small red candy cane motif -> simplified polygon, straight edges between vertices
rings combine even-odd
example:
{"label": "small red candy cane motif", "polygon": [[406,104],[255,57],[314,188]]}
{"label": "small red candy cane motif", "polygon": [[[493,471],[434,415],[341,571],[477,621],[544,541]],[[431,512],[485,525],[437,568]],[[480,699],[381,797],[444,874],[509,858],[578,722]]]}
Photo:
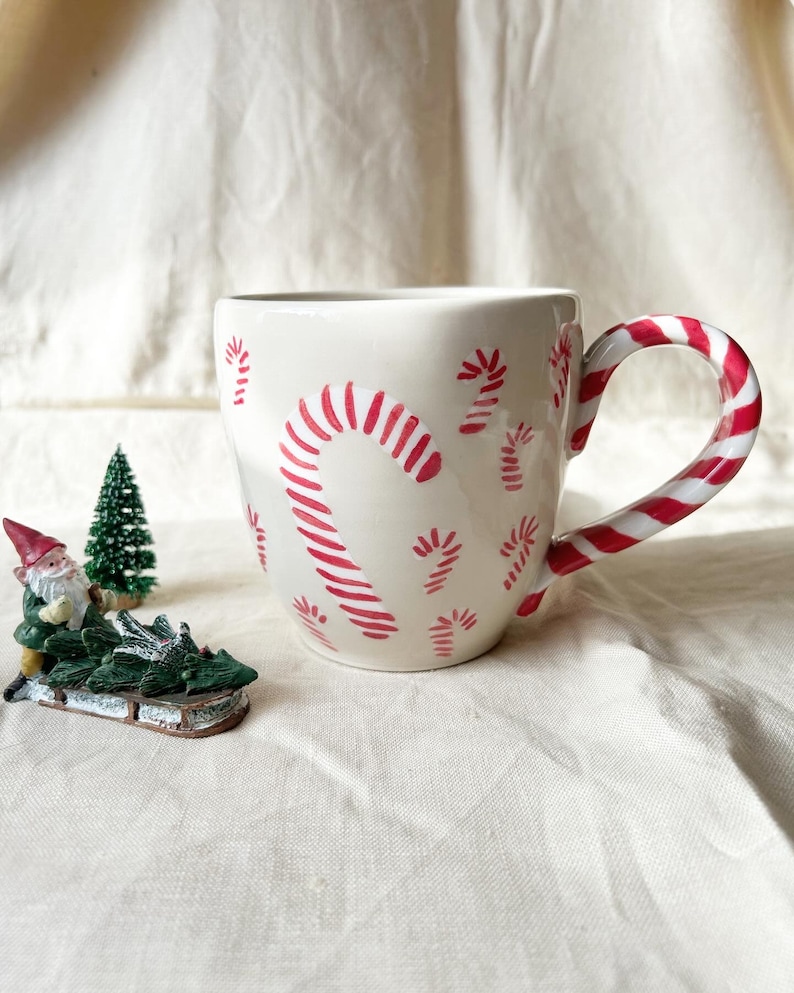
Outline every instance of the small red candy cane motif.
{"label": "small red candy cane motif", "polygon": [[484,377],[485,381],[480,388],[478,397],[472,404],[459,428],[460,433],[467,434],[478,433],[484,429],[485,423],[498,403],[500,391],[503,385],[508,365],[503,362],[499,348],[486,348],[480,347],[471,352],[463,362],[457,376],[459,381],[473,381]]}
{"label": "small red candy cane motif", "polygon": [[520,467],[520,461],[516,453],[519,446],[525,446],[535,438],[533,427],[522,422],[515,427],[509,429],[506,433],[504,442],[501,448],[501,477],[506,491],[511,492],[518,491],[523,488],[523,473]]}
{"label": "small red candy cane motif", "polygon": [[321,392],[302,399],[285,422],[279,447],[282,455],[280,470],[294,517],[308,552],[316,562],[316,571],[326,582],[326,589],[334,596],[352,624],[360,628],[364,636],[375,639],[385,639],[398,630],[393,614],[385,609],[380,598],[344,544],[333,521],[331,510],[326,504],[318,467],[318,458],[323,445],[345,431],[352,430],[371,438],[392,457],[407,475],[418,483],[423,483],[438,475],[442,464],[441,456],[426,425],[402,404],[382,391],[371,391],[348,382],[344,387],[326,385]]}
{"label": "small red candy cane motif", "polygon": [[553,380],[556,386],[553,396],[555,407],[559,408],[561,403],[565,396],[570,373],[570,365],[572,354],[572,344],[570,330],[573,325],[564,323],[559,329],[558,338],[550,353],[549,362]]}
{"label": "small red candy cane motif", "polygon": [[440,550],[441,556],[424,585],[425,592],[429,595],[440,591],[444,586],[457,560],[462,546],[461,542],[456,542],[456,534],[455,530],[441,531],[437,528],[433,528],[417,537],[413,550],[415,558],[421,559],[426,557],[435,551]]}
{"label": "small red candy cane motif", "polygon": [[261,525],[259,515],[249,503],[246,510],[246,520],[256,543],[259,560],[263,570],[267,573],[267,548],[266,546],[267,538],[265,530]]}
{"label": "small red candy cane motif", "polygon": [[534,536],[538,528],[536,517],[529,518],[523,516],[517,528],[513,528],[509,539],[504,542],[499,554],[507,558],[513,558],[510,570],[504,581],[505,590],[510,590],[523,569],[530,554],[531,546],[535,544]]}
{"label": "small red candy cane motif", "polygon": [[454,608],[449,615],[442,615],[438,617],[436,623],[429,628],[429,632],[435,655],[441,658],[448,658],[453,654],[455,631],[456,627],[468,632],[477,622],[477,614],[467,608],[462,611]]}
{"label": "small red candy cane motif", "polygon": [[227,364],[232,365],[237,364],[237,375],[234,405],[243,405],[245,392],[248,381],[247,375],[250,370],[248,350],[244,350],[242,339],[238,340],[235,336],[226,346],[225,356]]}
{"label": "small red candy cane motif", "polygon": [[318,607],[310,602],[304,595],[299,598],[294,598],[293,605],[304,625],[317,640],[330,650],[337,651],[334,645],[317,625],[324,625],[327,621],[327,617],[319,611]]}
{"label": "small red candy cane motif", "polygon": [[606,385],[621,362],[643,348],[673,344],[690,348],[707,361],[717,377],[720,401],[718,420],[705,449],[677,475],[647,496],[594,523],[571,531],[553,539],[534,589],[524,598],[517,613],[524,617],[538,609],[546,589],[555,578],[574,572],[600,558],[632,546],[690,515],[718,493],[740,470],[755,441],[761,414],[761,396],[758,380],[748,358],[736,342],[719,329],[692,318],[669,315],[654,315],[617,325],[598,338],[585,355],[577,405],[573,415],[574,427],[569,444],[569,454],[578,454],[586,444]]}

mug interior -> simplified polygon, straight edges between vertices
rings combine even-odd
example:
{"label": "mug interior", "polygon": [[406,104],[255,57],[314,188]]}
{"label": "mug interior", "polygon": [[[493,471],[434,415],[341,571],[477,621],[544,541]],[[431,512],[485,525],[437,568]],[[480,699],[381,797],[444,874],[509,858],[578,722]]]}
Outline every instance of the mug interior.
{"label": "mug interior", "polygon": [[552,296],[567,296],[579,299],[576,291],[564,288],[539,287],[514,289],[510,288],[469,286],[437,287],[414,287],[368,290],[299,292],[237,295],[227,298],[236,301],[243,301],[292,304],[305,304],[310,303],[329,304],[340,303],[344,304],[381,302],[395,304],[418,301],[448,303],[457,301],[467,303],[484,301],[493,302],[501,300],[512,301],[528,298],[536,298]]}

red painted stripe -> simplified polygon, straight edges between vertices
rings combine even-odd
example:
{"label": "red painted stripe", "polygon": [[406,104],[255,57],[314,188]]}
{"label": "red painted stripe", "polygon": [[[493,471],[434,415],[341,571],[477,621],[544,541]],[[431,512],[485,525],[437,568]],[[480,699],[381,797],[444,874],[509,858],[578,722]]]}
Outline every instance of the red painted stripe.
{"label": "red painted stripe", "polygon": [[653,497],[632,505],[630,509],[637,512],[643,513],[667,526],[677,522],[698,509],[701,504],[691,504],[669,497]]}
{"label": "red painted stripe", "polygon": [[744,458],[730,459],[719,457],[713,458],[699,461],[692,464],[679,478],[697,478],[702,479],[712,484],[719,485],[726,483],[738,472],[745,460]]}
{"label": "red painted stripe", "polygon": [[317,492],[322,491],[322,485],[318,482],[314,482],[306,478],[293,473],[284,467],[282,466],[280,469],[281,474],[292,482],[305,488]]}
{"label": "red painted stripe", "polygon": [[727,390],[727,396],[732,397],[736,396],[745,384],[749,371],[749,360],[739,345],[733,339],[728,339],[728,348],[723,362],[724,374],[724,390]]}
{"label": "red painted stripe", "polygon": [[354,617],[350,616],[349,619],[352,624],[364,628],[368,631],[383,632],[388,632],[392,633],[399,630],[394,624],[381,623],[370,620],[359,620]]}
{"label": "red painted stripe", "polygon": [[573,433],[571,438],[570,445],[571,450],[578,452],[584,448],[589,437],[594,421],[592,418],[590,421],[576,429]]}
{"label": "red painted stripe", "polygon": [[495,396],[493,397],[481,397],[472,402],[472,407],[489,407],[493,406],[499,402],[499,398]]}
{"label": "red painted stripe", "polygon": [[422,483],[433,478],[440,472],[442,465],[442,459],[440,451],[434,451],[431,455],[425,462],[415,478],[418,483]]}
{"label": "red painted stripe", "polygon": [[379,391],[374,397],[371,404],[364,423],[363,432],[368,435],[371,434],[379,418],[383,402],[385,395],[384,391]]}
{"label": "red painted stripe", "polygon": [[414,432],[419,423],[419,419],[412,414],[407,420],[403,428],[399,438],[392,451],[392,457],[396,459],[402,452],[409,439]]}
{"label": "red painted stripe", "polygon": [[321,577],[333,582],[355,587],[372,589],[371,584],[365,580],[358,580],[345,576],[336,575],[318,567],[316,570]]}
{"label": "red painted stripe", "polygon": [[547,559],[549,567],[560,577],[592,563],[590,557],[581,552],[570,542],[561,542],[550,549]]}
{"label": "red painted stripe", "polygon": [[381,446],[385,445],[396,423],[404,411],[404,405],[401,403],[397,403],[389,414],[379,442]]}
{"label": "red painted stripe", "polygon": [[330,523],[323,521],[304,511],[298,508],[293,507],[292,512],[297,518],[314,527],[331,532],[336,533],[335,527]]}
{"label": "red painted stripe", "polygon": [[309,470],[318,470],[318,465],[309,463],[297,458],[283,443],[279,443],[279,447],[283,455],[290,461],[298,467]]}
{"label": "red painted stripe", "polygon": [[347,551],[346,547],[342,544],[329,538],[297,526],[297,531],[305,537],[318,544],[337,551]]}
{"label": "red painted stripe", "polygon": [[364,631],[363,633],[365,637],[368,637],[374,640],[384,640],[388,638],[388,634],[378,633],[373,632],[369,631]]}
{"label": "red painted stripe", "polygon": [[321,395],[321,403],[323,411],[330,426],[338,433],[342,432],[344,428],[342,424],[339,420],[333,407],[330,392],[330,386],[326,385],[323,389]]}
{"label": "red painted stripe", "polygon": [[340,604],[341,609],[349,614],[353,614],[358,617],[367,618],[380,621],[381,620],[395,622],[394,616],[389,611],[377,611],[366,608],[355,607],[347,604]]}
{"label": "red painted stripe", "polygon": [[634,341],[644,347],[663,344],[671,344],[672,341],[655,322],[648,318],[626,325],[626,329]]}
{"label": "red painted stripe", "polygon": [[695,319],[687,317],[678,317],[687,337],[688,344],[706,357],[710,357],[711,353],[711,344],[709,336],[702,326],[701,322]]}
{"label": "red painted stripe", "polygon": [[477,358],[480,363],[481,372],[487,369],[489,360],[486,358],[485,354],[479,347],[476,351]]}
{"label": "red painted stripe", "polygon": [[329,585],[326,586],[327,591],[338,598],[358,602],[367,602],[372,603],[381,602],[379,597],[373,593],[371,594],[358,593]]}
{"label": "red painted stripe", "polygon": [[500,389],[503,384],[503,379],[498,380],[493,382],[489,382],[483,385],[480,390],[480,394],[483,394],[496,391]]}
{"label": "red painted stripe", "polygon": [[313,455],[318,455],[320,450],[316,447],[312,446],[299,437],[295,431],[291,423],[287,420],[285,427],[292,441],[296,443],[301,449]]}
{"label": "red painted stripe", "polygon": [[517,611],[518,616],[526,617],[533,613],[538,609],[545,594],[546,590],[531,594],[525,597],[521,603]]}
{"label": "red painted stripe", "polygon": [[610,378],[617,368],[619,363],[609,367],[591,372],[584,376],[580,384],[579,399],[580,404],[585,403],[594,398],[600,396],[603,392]]}
{"label": "red painted stripe", "polygon": [[746,405],[726,414],[720,423],[714,436],[715,440],[722,440],[729,437],[735,437],[747,433],[756,429],[760,421],[762,406],[760,394],[755,400]]}
{"label": "red painted stripe", "polygon": [[299,503],[316,511],[330,515],[331,513],[330,508],[320,502],[306,496],[290,488],[286,490],[287,495]]}
{"label": "red painted stripe", "polygon": [[474,423],[467,421],[460,425],[459,432],[465,434],[470,434],[477,433],[483,430],[485,426],[485,422],[479,423]]}
{"label": "red painted stripe", "polygon": [[583,528],[581,533],[588,540],[601,552],[607,554],[614,553],[637,544],[641,540],[620,532],[607,525],[594,525]]}
{"label": "red painted stripe", "polygon": [[355,407],[354,388],[351,380],[346,384],[345,391],[345,410],[350,428],[354,430],[357,428],[357,420]]}
{"label": "red painted stripe", "polygon": [[324,441],[330,441],[332,436],[322,429],[314,420],[309,411],[304,399],[301,397],[298,407],[305,424],[317,437]]}
{"label": "red painted stripe", "polygon": [[493,371],[497,364],[500,360],[500,354],[499,349],[495,349],[492,356],[490,361],[487,367],[489,371]]}
{"label": "red painted stripe", "polygon": [[405,461],[404,468],[406,472],[410,472],[419,460],[430,443],[431,439],[429,434],[425,433],[414,446],[411,453]]}
{"label": "red painted stripe", "polygon": [[314,558],[328,565],[343,569],[349,569],[357,571],[361,571],[359,566],[349,558],[331,555],[319,549],[307,547],[309,554]]}

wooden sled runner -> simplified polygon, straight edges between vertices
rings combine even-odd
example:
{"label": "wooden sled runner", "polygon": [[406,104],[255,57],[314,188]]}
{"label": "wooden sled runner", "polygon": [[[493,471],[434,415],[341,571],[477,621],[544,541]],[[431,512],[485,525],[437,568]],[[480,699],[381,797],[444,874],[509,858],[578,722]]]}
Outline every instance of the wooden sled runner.
{"label": "wooden sled runner", "polygon": [[117,721],[149,730],[180,737],[205,737],[225,731],[239,724],[248,712],[250,705],[246,691],[241,688],[190,695],[183,693],[154,698],[146,697],[134,692],[94,693],[84,687],[54,688],[47,685],[46,676],[32,678],[17,699],[24,697],[49,708],[74,712]]}

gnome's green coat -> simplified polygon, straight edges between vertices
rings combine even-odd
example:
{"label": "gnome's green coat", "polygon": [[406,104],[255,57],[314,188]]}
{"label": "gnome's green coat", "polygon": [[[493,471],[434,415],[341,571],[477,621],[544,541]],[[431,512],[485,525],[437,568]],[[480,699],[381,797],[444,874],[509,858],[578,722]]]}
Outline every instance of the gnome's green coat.
{"label": "gnome's green coat", "polygon": [[45,640],[58,631],[66,628],[67,622],[56,624],[43,621],[39,616],[40,610],[48,604],[43,598],[38,597],[28,585],[24,590],[23,603],[23,611],[24,619],[17,627],[14,632],[14,638],[21,646],[43,653]]}

